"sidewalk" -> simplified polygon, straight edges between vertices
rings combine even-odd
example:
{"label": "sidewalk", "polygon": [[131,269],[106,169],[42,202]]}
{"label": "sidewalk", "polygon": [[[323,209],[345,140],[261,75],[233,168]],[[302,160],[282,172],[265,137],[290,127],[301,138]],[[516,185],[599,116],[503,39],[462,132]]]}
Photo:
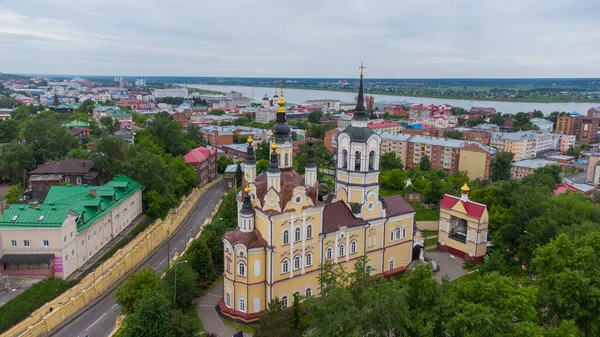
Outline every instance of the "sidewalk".
{"label": "sidewalk", "polygon": [[113,247],[129,234],[133,228],[146,218],[146,215],[142,213],[135,218],[128,226],[115,237],[105,245],[91,258],[80,268],[71,274],[66,280],[70,280],[79,279],[83,275],[100,259]]}
{"label": "sidewalk", "polygon": [[[222,319],[216,311],[216,306],[221,298],[223,297],[223,282],[221,281],[206,294],[202,296],[197,300],[198,302],[197,311],[207,333],[215,333],[220,337],[231,337],[236,332],[234,328],[229,326],[225,325]],[[244,333],[244,337],[252,337],[251,334]]]}

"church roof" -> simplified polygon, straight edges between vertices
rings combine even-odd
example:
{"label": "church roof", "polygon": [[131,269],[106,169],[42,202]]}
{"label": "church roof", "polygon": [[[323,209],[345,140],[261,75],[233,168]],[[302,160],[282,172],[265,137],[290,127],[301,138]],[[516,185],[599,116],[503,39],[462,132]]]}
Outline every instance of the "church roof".
{"label": "church roof", "polygon": [[375,131],[367,127],[356,127],[351,125],[346,127],[343,131],[343,133],[349,134],[351,141],[356,142],[366,142],[371,135],[377,134]]}
{"label": "church roof", "polygon": [[[312,200],[314,204],[318,204],[318,186],[305,186],[304,177],[299,174],[292,168],[284,168],[280,170],[280,174],[281,190],[278,194],[280,199],[280,206],[282,211],[286,205],[292,198],[294,189],[299,186],[304,186],[306,187],[307,196]],[[256,187],[256,196],[261,202],[263,205],[264,198],[268,191],[267,173],[261,173],[256,178],[254,184]],[[243,184],[246,184],[244,180]]]}
{"label": "church roof", "polygon": [[238,228],[236,229],[225,233],[223,238],[234,246],[238,244],[243,244],[247,249],[258,248],[267,246],[267,241],[263,239],[259,231],[255,229],[248,233],[243,232]]}
{"label": "church roof", "polygon": [[412,213],[416,210],[400,195],[393,195],[395,196],[390,196],[382,198],[382,202],[384,203],[386,210],[386,216],[389,217],[405,214]]}
{"label": "church roof", "polygon": [[440,208],[451,209],[459,202],[461,203],[469,216],[474,217],[480,219],[486,209],[486,205],[474,202],[469,200],[465,201],[458,197],[446,194],[443,198],[440,204]]}
{"label": "church roof", "polygon": [[323,233],[326,234],[334,232],[338,230],[342,227],[355,227],[364,225],[368,224],[363,220],[354,216],[348,207],[343,201],[339,200],[339,201],[332,203],[326,205],[323,212]]}

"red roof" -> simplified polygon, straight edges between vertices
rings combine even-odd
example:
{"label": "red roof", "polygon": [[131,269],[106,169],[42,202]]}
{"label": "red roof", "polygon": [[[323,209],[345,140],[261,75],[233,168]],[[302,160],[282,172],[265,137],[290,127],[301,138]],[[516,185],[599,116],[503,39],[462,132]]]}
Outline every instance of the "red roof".
{"label": "red roof", "polygon": [[205,147],[198,147],[188,152],[185,156],[185,162],[188,163],[200,163],[204,161],[210,156],[214,154],[216,154],[217,150],[213,148],[214,149],[203,148]]}
{"label": "red roof", "polygon": [[468,216],[474,217],[479,219],[483,214],[486,208],[486,206],[482,204],[474,202],[469,200],[465,201],[458,197],[445,194],[443,198],[440,205],[441,208],[452,209],[458,202],[462,203],[462,204],[466,211]]}
{"label": "red roof", "polygon": [[364,220],[355,217],[350,210],[343,201],[339,200],[339,201],[331,203],[326,205],[323,212],[323,233],[327,234],[336,231],[343,226],[348,227],[354,227],[368,224]]}
{"label": "red roof", "polygon": [[384,122],[376,123],[372,123],[368,125],[369,128],[374,129],[384,128],[391,127],[395,127],[399,126],[399,124],[395,122],[391,121],[386,121]]}

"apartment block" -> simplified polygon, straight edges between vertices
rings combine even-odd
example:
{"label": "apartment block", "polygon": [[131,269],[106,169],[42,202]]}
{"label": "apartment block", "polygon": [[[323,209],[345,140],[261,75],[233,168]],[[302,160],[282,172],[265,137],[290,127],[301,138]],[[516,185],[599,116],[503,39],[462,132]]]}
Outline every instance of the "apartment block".
{"label": "apartment block", "polygon": [[558,116],[555,131],[558,134],[571,135],[575,136],[576,142],[593,144],[598,142],[598,135],[597,137],[600,122],[600,118],[584,116]]}

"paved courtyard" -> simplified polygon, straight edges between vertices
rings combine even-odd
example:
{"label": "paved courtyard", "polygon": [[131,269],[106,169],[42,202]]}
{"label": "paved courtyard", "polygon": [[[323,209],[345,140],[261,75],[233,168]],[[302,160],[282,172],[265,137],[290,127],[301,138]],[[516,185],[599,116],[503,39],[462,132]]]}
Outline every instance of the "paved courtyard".
{"label": "paved courtyard", "polygon": [[436,280],[440,281],[444,276],[448,277],[450,281],[454,280],[464,275],[464,271],[462,267],[463,260],[457,257],[452,258],[451,254],[443,252],[425,252],[425,256],[430,258],[437,263],[439,269],[435,276]]}
{"label": "paved courtyard", "polygon": [[10,300],[23,292],[34,284],[41,281],[46,277],[42,276],[8,276],[8,280],[10,284],[10,291],[5,291],[5,285],[7,281],[7,275],[0,275],[0,307]]}
{"label": "paved courtyard", "polygon": [[[231,337],[236,332],[234,328],[225,324],[217,312],[215,307],[223,295],[223,283],[220,282],[206,294],[200,297],[198,302],[197,311],[207,333],[215,333],[220,337]],[[251,334],[244,333],[244,337],[252,337]]]}

